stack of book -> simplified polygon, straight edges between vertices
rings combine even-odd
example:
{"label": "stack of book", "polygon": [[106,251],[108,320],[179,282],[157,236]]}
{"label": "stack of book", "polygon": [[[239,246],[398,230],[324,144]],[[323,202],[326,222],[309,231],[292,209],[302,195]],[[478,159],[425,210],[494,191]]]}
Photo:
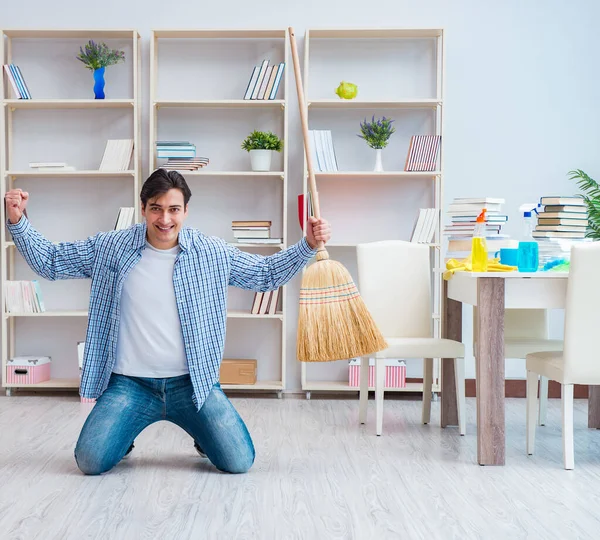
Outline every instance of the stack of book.
{"label": "stack of book", "polygon": [[188,141],[156,141],[157,159],[166,159],[171,158],[182,159],[190,159],[196,157],[196,146]]}
{"label": "stack of book", "polygon": [[167,170],[186,171],[195,171],[207,166],[209,163],[209,159],[204,157],[195,157],[193,158],[183,158],[179,159],[175,158],[169,158],[166,163],[162,164],[161,167]]}
{"label": "stack of book", "polygon": [[441,140],[441,136],[437,135],[416,135],[411,137],[409,148],[405,164],[405,171],[435,171],[440,144]]}
{"label": "stack of book", "polygon": [[116,230],[125,229],[132,225],[134,222],[134,207],[121,207],[118,214],[114,229]]}
{"label": "stack of book", "polygon": [[74,171],[76,167],[69,166],[64,162],[30,162],[29,167],[38,171]]}
{"label": "stack of book", "polygon": [[251,309],[251,314],[259,315],[260,314],[276,314],[276,311],[280,294],[280,289],[276,289],[278,290],[263,292],[255,292],[254,298]]}
{"label": "stack of book", "polygon": [[428,244],[432,242],[438,222],[438,211],[434,208],[429,208],[423,209],[423,207],[420,211],[411,240],[414,243],[423,243]]}
{"label": "stack of book", "polygon": [[8,79],[13,90],[14,94],[17,99],[32,99],[31,94],[25,82],[21,71],[19,67],[13,64],[5,64],[4,69],[7,75],[7,79]]}
{"label": "stack of book", "polygon": [[534,238],[538,239],[543,238],[558,238],[579,239],[585,237],[588,224],[588,216],[586,206],[583,197],[541,197],[540,203],[543,207],[543,211],[538,213],[538,223],[533,233]]}
{"label": "stack of book", "polygon": [[232,229],[233,235],[237,242],[241,244],[281,244],[283,240],[280,238],[271,238],[270,233],[271,221],[232,221]]}
{"label": "stack of book", "polygon": [[565,197],[547,196],[539,199],[544,211],[538,212],[537,224],[532,234],[538,243],[539,249],[539,262],[542,267],[554,261],[570,260],[570,252],[573,244],[586,241],[585,237],[588,225],[588,217],[587,208],[582,197]]}
{"label": "stack of book", "polygon": [[121,139],[117,140],[108,140],[105,149],[99,168],[102,171],[120,171],[129,170],[129,166],[131,161],[133,151],[134,143],[133,139]]}
{"label": "stack of book", "polygon": [[244,100],[274,100],[281,82],[285,66],[284,62],[270,66],[268,60],[264,60],[260,65],[254,67],[244,95]]}
{"label": "stack of book", "polygon": [[513,243],[508,235],[501,232],[503,225],[508,221],[508,216],[502,213],[502,205],[506,201],[501,198],[481,197],[483,198],[455,198],[448,208],[448,213],[451,223],[445,227],[444,233],[449,239],[446,258],[465,258],[471,253],[471,242],[473,235],[477,216],[485,209],[486,225],[485,229],[488,252],[492,257],[494,252],[504,247],[512,247]]}
{"label": "stack of book", "polygon": [[309,130],[309,143],[311,151],[311,156],[313,164],[313,169],[317,172],[334,172],[338,171],[338,167],[337,160],[330,130]]}
{"label": "stack of book", "polygon": [[6,281],[4,290],[5,306],[5,313],[41,313],[45,311],[43,299],[40,287],[37,280],[31,281]]}

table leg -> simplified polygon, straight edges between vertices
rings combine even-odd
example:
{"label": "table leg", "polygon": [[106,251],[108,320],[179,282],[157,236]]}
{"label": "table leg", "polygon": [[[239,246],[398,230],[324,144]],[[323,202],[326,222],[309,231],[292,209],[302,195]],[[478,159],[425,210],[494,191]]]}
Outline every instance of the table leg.
{"label": "table leg", "polygon": [[477,369],[477,432],[478,464],[483,465],[505,465],[505,410],[504,406],[505,390],[504,323],[505,295],[505,281],[500,278],[478,278],[477,295],[477,304],[479,336],[477,343],[478,350],[476,355]]}
{"label": "table leg", "polygon": [[588,388],[588,428],[600,429],[600,386],[590,385]]}
{"label": "table leg", "polygon": [[[454,359],[446,359],[442,359],[441,370],[441,426],[444,427],[458,425],[458,417],[454,367]],[[462,303],[448,298],[448,283],[444,280],[443,285],[444,289],[443,296],[445,311],[442,328],[442,337],[458,341],[462,341]]]}

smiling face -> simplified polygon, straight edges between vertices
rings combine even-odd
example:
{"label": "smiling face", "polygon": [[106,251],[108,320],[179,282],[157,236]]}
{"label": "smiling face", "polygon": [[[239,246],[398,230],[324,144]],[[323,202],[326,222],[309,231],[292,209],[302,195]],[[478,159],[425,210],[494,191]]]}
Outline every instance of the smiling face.
{"label": "smiling face", "polygon": [[148,200],[146,205],[142,207],[142,215],[145,217],[147,225],[147,238],[149,243],[154,247],[158,249],[169,249],[175,247],[178,243],[178,235],[187,215],[187,206],[185,206],[183,193],[178,189],[174,188],[154,198]]}

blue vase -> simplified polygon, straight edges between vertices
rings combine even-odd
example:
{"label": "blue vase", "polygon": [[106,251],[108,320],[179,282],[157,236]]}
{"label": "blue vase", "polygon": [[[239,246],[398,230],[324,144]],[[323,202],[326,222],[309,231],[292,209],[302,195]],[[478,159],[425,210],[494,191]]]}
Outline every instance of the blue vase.
{"label": "blue vase", "polygon": [[95,99],[104,99],[105,97],[104,88],[105,84],[104,75],[105,71],[105,67],[95,69],[93,73],[94,77],[94,89]]}

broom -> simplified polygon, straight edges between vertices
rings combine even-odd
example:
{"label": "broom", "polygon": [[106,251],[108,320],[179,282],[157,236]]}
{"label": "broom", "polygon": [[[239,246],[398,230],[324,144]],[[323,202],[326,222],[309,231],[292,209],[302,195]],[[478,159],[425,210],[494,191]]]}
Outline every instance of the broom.
{"label": "broom", "polygon": [[[299,299],[299,315],[297,337],[297,357],[300,362],[323,362],[365,356],[389,347],[366,307],[350,274],[341,263],[331,260],[323,242],[319,242],[315,263],[307,267],[302,280]],[[288,28],[289,32],[298,97],[309,180],[315,218],[320,219],[320,208],[308,137],[308,125],[306,116],[305,103],[295,36],[293,28]]]}

